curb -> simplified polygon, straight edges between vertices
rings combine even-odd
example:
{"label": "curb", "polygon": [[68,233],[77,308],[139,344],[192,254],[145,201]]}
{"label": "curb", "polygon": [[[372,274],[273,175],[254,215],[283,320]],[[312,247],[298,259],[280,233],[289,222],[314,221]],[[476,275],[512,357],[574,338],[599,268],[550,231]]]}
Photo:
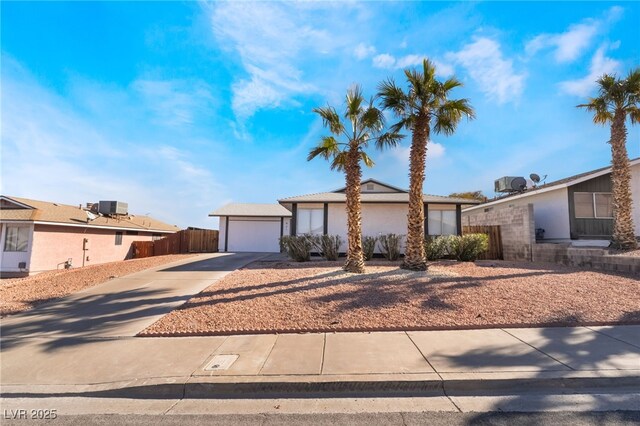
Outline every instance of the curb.
{"label": "curb", "polygon": [[485,394],[506,395],[534,392],[562,393],[584,389],[617,390],[626,389],[635,390],[640,389],[640,375],[635,376],[605,377],[558,377],[494,379],[437,379],[417,380],[409,379],[374,380],[366,376],[354,380],[302,381],[267,381],[245,382],[232,381],[226,382],[194,379],[154,383],[147,380],[138,380],[96,385],[3,385],[2,398],[79,397],[153,399],[178,399],[189,398],[194,399],[217,398],[321,397],[430,396],[459,396]]}

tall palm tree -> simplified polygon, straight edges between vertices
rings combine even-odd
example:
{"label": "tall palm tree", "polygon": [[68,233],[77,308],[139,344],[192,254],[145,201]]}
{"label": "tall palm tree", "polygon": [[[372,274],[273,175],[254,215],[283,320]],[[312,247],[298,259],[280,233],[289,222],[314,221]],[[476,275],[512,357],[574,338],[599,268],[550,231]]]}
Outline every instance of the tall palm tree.
{"label": "tall palm tree", "polygon": [[348,243],[347,258],[344,268],[345,272],[364,273],[364,258],[362,245],[361,206],[360,190],[362,177],[361,168],[361,161],[368,167],[372,167],[374,163],[367,154],[365,150],[370,142],[374,142],[378,149],[394,146],[403,136],[395,132],[384,132],[385,122],[382,112],[374,106],[373,99],[366,103],[359,85],[347,90],[344,117],[347,123],[344,123],[334,107],[328,106],[312,110],[321,116],[325,127],[329,128],[332,136],[323,136],[317,147],[310,151],[307,160],[311,160],[318,156],[331,161],[331,169],[345,172],[346,188],[347,236]]}
{"label": "tall palm tree", "polygon": [[638,247],[634,232],[634,228],[631,210],[632,204],[630,185],[630,171],[629,160],[626,145],[627,134],[626,123],[627,116],[629,117],[632,125],[640,122],[640,68],[635,68],[624,80],[613,75],[605,74],[597,80],[598,86],[598,97],[590,98],[588,103],[577,106],[593,113],[593,123],[602,125],[611,124],[609,145],[611,145],[612,161],[613,213],[614,222],[612,240],[612,246],[621,249],[634,249]]}
{"label": "tall palm tree", "polygon": [[408,69],[404,71],[408,85],[406,92],[390,78],[380,84],[378,96],[380,97],[383,108],[392,110],[399,121],[390,127],[392,131],[397,132],[404,128],[412,131],[412,139],[410,151],[410,177],[408,227],[405,255],[402,267],[411,270],[427,270],[424,246],[424,222],[423,189],[428,142],[432,132],[452,135],[462,118],[474,119],[475,114],[467,99],[449,99],[450,92],[463,84],[453,76],[442,83],[435,78],[436,68],[430,60],[424,58],[422,70]]}

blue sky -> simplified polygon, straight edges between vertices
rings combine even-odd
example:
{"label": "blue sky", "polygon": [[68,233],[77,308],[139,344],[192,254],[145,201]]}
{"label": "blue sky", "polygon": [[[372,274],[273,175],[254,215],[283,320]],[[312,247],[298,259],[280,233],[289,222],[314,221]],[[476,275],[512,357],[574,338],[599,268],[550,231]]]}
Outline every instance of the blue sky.
{"label": "blue sky", "polygon": [[[609,164],[608,128],[594,126],[588,113],[574,107],[595,93],[594,80],[604,72],[624,74],[640,64],[640,4],[632,2],[509,3],[381,2],[353,3],[282,3],[120,2],[60,3],[3,2],[1,20],[2,194],[75,204],[106,199],[128,201],[132,213],[149,214],[180,226],[217,227],[217,220],[207,217],[208,212],[228,202],[272,202],[281,197],[328,190],[343,186],[343,177],[321,160],[306,163],[306,154],[326,132],[311,109],[328,103],[341,108],[346,89],[355,82],[362,84],[367,95],[373,95],[379,81],[391,76],[402,83],[402,68],[416,66],[425,55],[435,61],[442,79],[453,73],[466,84],[453,95],[470,99],[478,119],[462,123],[454,136],[433,135],[427,162],[426,193],[439,194],[480,189],[492,197],[494,179],[504,175],[547,175],[547,182]],[[371,151],[377,165],[363,174],[402,187],[408,187],[408,143],[383,153]],[[640,131],[637,126],[629,131],[628,147],[632,158],[640,156]]]}

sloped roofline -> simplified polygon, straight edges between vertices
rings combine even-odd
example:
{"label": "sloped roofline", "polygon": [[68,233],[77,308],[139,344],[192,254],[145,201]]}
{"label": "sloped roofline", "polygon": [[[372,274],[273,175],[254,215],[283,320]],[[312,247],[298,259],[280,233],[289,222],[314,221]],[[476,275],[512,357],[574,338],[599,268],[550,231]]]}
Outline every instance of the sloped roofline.
{"label": "sloped roofline", "polygon": [[17,205],[26,209],[35,209],[35,207],[29,205],[24,203],[17,201],[10,197],[2,195],[0,195],[0,200],[4,200]]}
{"label": "sloped roofline", "polygon": [[[467,211],[494,205],[501,204],[502,202],[520,199],[530,196],[544,193],[564,188],[611,173],[612,169],[612,166],[609,166],[597,169],[554,181],[531,190],[521,193],[513,195],[508,195],[501,198],[484,203],[464,209]],[[634,166],[640,164],[640,157],[629,160],[630,166]]]}
{"label": "sloped roofline", "polygon": [[[380,181],[372,178],[371,178],[364,180],[359,184],[363,185],[367,183],[375,183],[382,186],[392,189],[398,192],[404,193],[408,193],[408,191],[400,188]],[[332,191],[329,192],[345,192],[346,190],[346,186]]]}

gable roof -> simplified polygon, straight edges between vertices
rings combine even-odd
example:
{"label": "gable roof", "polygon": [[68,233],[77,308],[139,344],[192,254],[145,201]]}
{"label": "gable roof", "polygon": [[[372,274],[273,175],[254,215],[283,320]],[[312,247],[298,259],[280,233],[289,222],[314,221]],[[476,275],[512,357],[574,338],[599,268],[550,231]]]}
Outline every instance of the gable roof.
{"label": "gable roof", "polygon": [[281,205],[279,204],[239,203],[230,203],[210,213],[209,216],[219,216],[223,217],[227,216],[236,217],[240,216],[245,217],[290,217],[292,216],[291,212]]}
{"label": "gable roof", "polygon": [[[170,232],[176,232],[180,229],[174,225],[170,225],[148,216],[142,215],[128,215],[120,217],[109,217],[94,214],[81,207],[17,197],[0,196],[4,206],[0,209],[0,220],[5,221],[27,221],[42,224],[107,228],[157,232],[165,233]],[[12,208],[7,205],[12,204],[16,206]]]}
{"label": "gable roof", "polygon": [[[612,169],[612,166],[607,166],[593,170],[564,178],[529,189],[524,192],[520,193],[506,195],[499,198],[482,203],[478,206],[469,207],[467,210],[471,210],[476,208],[489,206],[502,203],[504,201],[509,201],[547,192],[567,187],[611,173]],[[640,157],[629,160],[631,166],[640,165]]]}
{"label": "gable roof", "polygon": [[[361,181],[360,185],[362,186],[368,183],[374,183],[380,186],[382,186],[391,189],[396,192],[404,193],[408,193],[408,191],[391,185],[380,181],[375,179],[370,178],[363,181]],[[346,186],[333,191],[331,192],[345,192],[346,190]],[[371,193],[373,192],[368,192]]]}
{"label": "gable roof", "polygon": [[[361,203],[409,203],[409,197],[408,191],[396,187],[374,179],[368,179],[361,182],[361,186],[367,183],[374,183],[393,190],[393,192],[361,191]],[[323,203],[327,202],[338,203],[346,203],[345,187],[329,192],[323,192],[283,198],[278,200],[279,203]],[[472,205],[479,204],[480,201],[463,198],[450,197],[424,194],[423,199],[425,203],[436,204],[457,204]]]}

